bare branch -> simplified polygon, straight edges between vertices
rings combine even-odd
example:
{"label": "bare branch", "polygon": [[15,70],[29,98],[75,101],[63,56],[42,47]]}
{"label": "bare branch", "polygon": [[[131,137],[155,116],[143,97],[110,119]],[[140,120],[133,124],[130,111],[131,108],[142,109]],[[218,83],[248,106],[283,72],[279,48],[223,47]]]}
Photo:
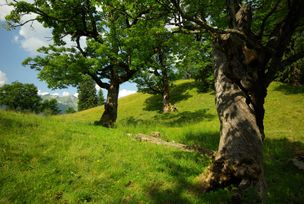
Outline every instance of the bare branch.
{"label": "bare branch", "polygon": [[78,50],[79,50],[81,54],[85,57],[87,57],[87,53],[81,48],[80,41],[80,36],[77,36],[76,41]]}
{"label": "bare branch", "polygon": [[110,86],[108,83],[105,83],[101,81],[101,79],[94,74],[90,73],[86,73],[90,76],[91,76],[91,77],[96,83],[99,87],[103,88],[108,90]]}
{"label": "bare branch", "polygon": [[10,27],[15,28],[23,26],[28,23],[30,22],[34,23],[32,22],[36,21],[36,19],[30,19],[26,21],[19,24],[10,25],[12,26]]}

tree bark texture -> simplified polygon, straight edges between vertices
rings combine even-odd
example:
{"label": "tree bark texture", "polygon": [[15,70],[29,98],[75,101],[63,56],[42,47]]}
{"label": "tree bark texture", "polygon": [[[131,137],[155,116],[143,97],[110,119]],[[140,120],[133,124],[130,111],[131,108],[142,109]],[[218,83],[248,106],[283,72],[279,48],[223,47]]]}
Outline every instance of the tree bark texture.
{"label": "tree bark texture", "polygon": [[[241,47],[243,46],[235,36],[228,34],[222,35],[219,40],[222,45],[216,44],[214,49],[215,61],[215,72],[216,106],[220,123],[220,141],[217,153],[215,154],[214,161],[208,169],[203,180],[203,185],[206,190],[210,190],[214,188],[235,184],[241,188],[245,188],[249,186],[258,184],[262,192],[264,185],[263,166],[263,140],[264,134],[260,122],[263,124],[263,119],[258,118],[256,113],[255,104],[250,97],[248,92],[244,90],[245,83],[250,82],[242,79],[249,79],[254,72],[245,70],[245,64],[239,60],[243,57]],[[226,45],[229,49],[225,49]]]}
{"label": "tree bark texture", "polygon": [[[263,124],[264,114],[264,100],[267,94],[264,79],[264,61],[265,53],[257,47],[253,48],[249,48],[247,42],[234,33],[228,34],[221,34],[214,41],[215,73],[216,106],[220,123],[220,143],[213,162],[203,175],[202,183],[205,190],[209,190],[234,184],[238,186],[239,190],[243,190],[250,186],[258,187],[258,191],[261,197],[264,192],[265,185],[263,169],[263,150],[264,128]],[[246,12],[241,11],[242,7],[237,14],[236,19],[242,18],[243,13],[245,18],[242,23],[247,19]],[[245,25],[241,25],[240,31]]]}
{"label": "tree bark texture", "polygon": [[107,99],[104,105],[104,112],[99,122],[98,123],[105,127],[113,127],[115,122],[116,122],[117,117],[118,101],[119,87],[119,83],[111,82],[109,87],[108,90]]}

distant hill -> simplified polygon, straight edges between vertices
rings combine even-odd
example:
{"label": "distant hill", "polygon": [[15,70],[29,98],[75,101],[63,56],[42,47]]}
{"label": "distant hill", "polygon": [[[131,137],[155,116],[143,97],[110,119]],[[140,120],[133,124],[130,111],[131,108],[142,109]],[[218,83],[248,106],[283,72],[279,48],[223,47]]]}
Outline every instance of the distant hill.
{"label": "distant hill", "polygon": [[67,109],[71,107],[72,108],[76,111],[77,111],[77,108],[78,98],[72,95],[65,96],[61,96],[57,95],[45,94],[47,95],[41,95],[40,97],[44,100],[56,99],[58,103],[59,108],[61,113],[64,113]]}

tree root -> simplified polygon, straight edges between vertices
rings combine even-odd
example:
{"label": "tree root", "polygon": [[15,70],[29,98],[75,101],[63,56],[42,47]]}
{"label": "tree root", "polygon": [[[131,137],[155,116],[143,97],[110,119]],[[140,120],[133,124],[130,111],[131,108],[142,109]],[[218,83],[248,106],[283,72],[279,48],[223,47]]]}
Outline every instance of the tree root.
{"label": "tree root", "polygon": [[214,160],[212,164],[208,167],[204,173],[200,175],[199,182],[201,187],[204,192],[208,192],[221,188],[229,186],[235,186],[236,188],[233,193],[233,197],[236,198],[241,199],[242,195],[246,190],[250,188],[254,188],[257,194],[257,198],[262,201],[265,195],[266,185],[264,178],[263,170],[260,167],[255,161],[249,158],[244,159],[241,161],[232,161],[223,157]]}

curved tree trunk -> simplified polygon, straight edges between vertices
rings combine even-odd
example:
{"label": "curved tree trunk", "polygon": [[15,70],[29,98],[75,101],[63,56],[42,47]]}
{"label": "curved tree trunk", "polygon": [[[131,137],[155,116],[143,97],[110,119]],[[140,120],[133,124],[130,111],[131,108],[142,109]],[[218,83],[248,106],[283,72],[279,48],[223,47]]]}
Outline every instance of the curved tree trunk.
{"label": "curved tree trunk", "polygon": [[113,82],[112,81],[108,89],[107,99],[104,105],[104,112],[99,122],[98,123],[106,127],[113,127],[115,122],[116,122],[117,116],[118,101],[119,87],[119,83]]}
{"label": "curved tree trunk", "polygon": [[256,62],[250,65],[247,60],[245,51],[248,49],[243,41],[232,34],[228,34],[220,36],[214,47],[215,63],[215,72],[216,106],[220,123],[220,141],[218,149],[213,162],[205,173],[202,182],[203,186],[206,190],[210,190],[232,184],[238,185],[239,189],[241,190],[253,185],[259,187],[259,192],[262,193],[265,185],[263,171],[263,146],[264,130],[263,126],[264,110],[263,106],[266,93],[266,88],[261,82],[261,75],[259,67],[260,63]]}

